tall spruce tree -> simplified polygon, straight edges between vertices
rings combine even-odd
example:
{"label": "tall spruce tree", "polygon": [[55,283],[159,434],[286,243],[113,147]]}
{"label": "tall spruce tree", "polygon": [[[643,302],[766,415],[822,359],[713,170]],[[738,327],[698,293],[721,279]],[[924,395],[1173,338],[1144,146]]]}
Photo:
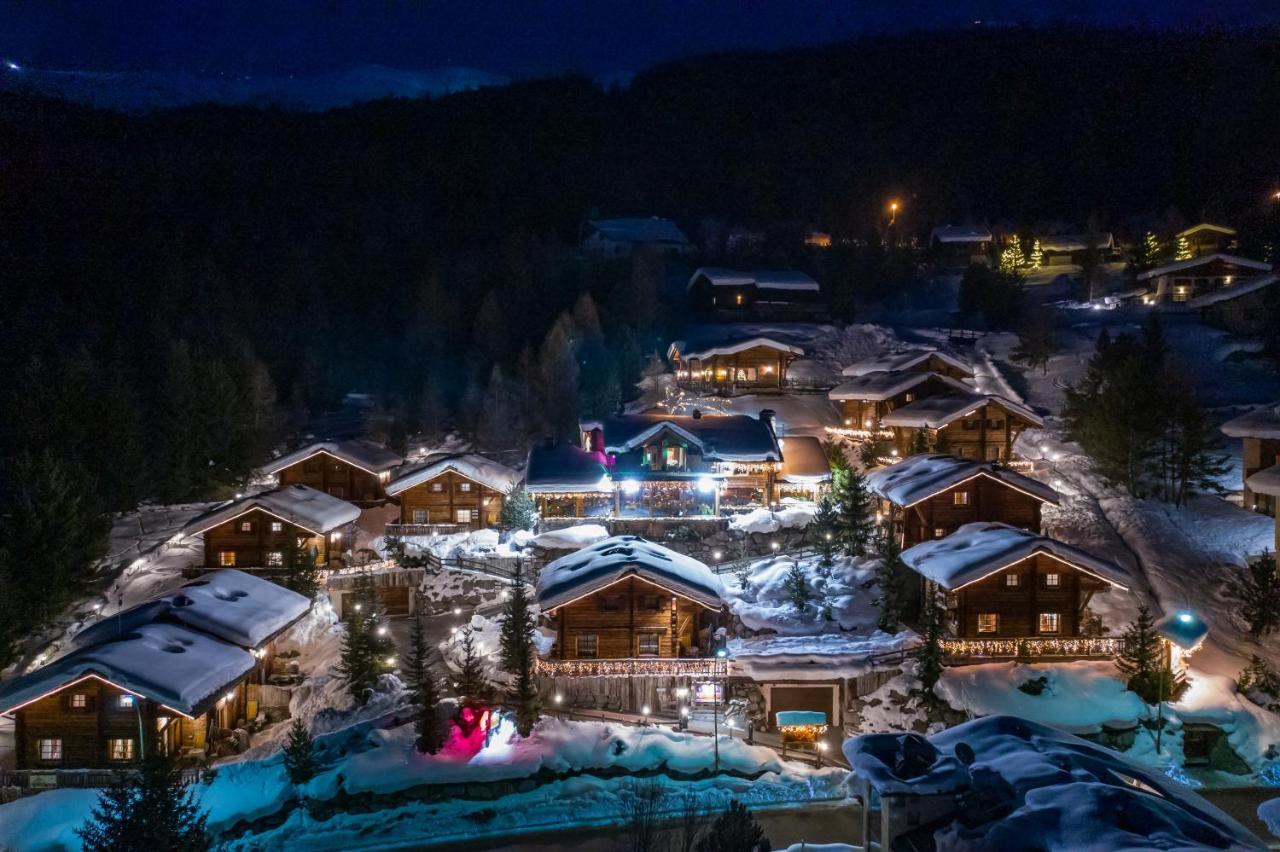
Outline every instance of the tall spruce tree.
{"label": "tall spruce tree", "polygon": [[474,633],[471,627],[467,625],[461,632],[461,643],[463,651],[463,661],[456,680],[456,692],[459,698],[456,722],[465,734],[469,734],[483,711],[487,709],[492,697],[492,690],[485,676],[482,663],[475,647]]}
{"label": "tall spruce tree", "polygon": [[790,601],[797,612],[803,614],[812,598],[813,594],[808,584],[804,570],[797,562],[791,566],[784,578],[784,587],[788,594]]}
{"label": "tall spruce tree", "polygon": [[508,595],[500,635],[501,662],[504,670],[515,676],[515,683],[505,696],[508,709],[515,715],[518,734],[527,737],[538,720],[540,705],[534,673],[536,653],[533,640],[535,624],[523,575],[523,564],[518,560]]}
{"label": "tall spruce tree", "polygon": [[1145,603],[1140,606],[1135,620],[1130,623],[1120,638],[1120,649],[1115,662],[1117,670],[1126,678],[1127,688],[1135,692],[1148,704],[1154,704],[1177,695],[1184,686],[1183,679],[1174,676],[1168,665],[1164,649],[1164,642],[1156,630],[1148,607]]}
{"label": "tall spruce tree", "polygon": [[285,770],[294,785],[307,782],[316,774],[317,766],[314,750],[314,741],[306,724],[300,719],[295,719],[290,727],[289,736],[283,751]]}
{"label": "tall spruce tree", "polygon": [[448,737],[448,722],[440,716],[439,709],[441,694],[439,680],[430,667],[428,645],[425,637],[424,622],[425,601],[420,591],[415,591],[415,605],[410,635],[410,655],[402,671],[417,708],[415,719],[416,747],[419,752],[434,754],[438,752]]}
{"label": "tall spruce tree", "polygon": [[532,530],[537,522],[538,514],[537,506],[528,491],[519,486],[513,486],[511,490],[507,493],[500,511],[499,524],[502,529],[507,531],[522,530]]}
{"label": "tall spruce tree", "polygon": [[873,499],[861,472],[850,469],[833,472],[833,482],[832,495],[837,507],[837,526],[838,538],[847,556],[865,556],[873,534],[874,524],[871,513]]}
{"label": "tall spruce tree", "polygon": [[834,556],[838,549],[837,534],[837,525],[839,518],[835,503],[830,494],[825,494],[819,499],[813,522],[813,527],[816,537],[815,546],[820,556],[820,565],[828,569],[833,565]]}
{"label": "tall spruce tree", "polygon": [[193,791],[182,783],[181,774],[172,760],[159,756],[150,756],[125,783],[103,789],[88,821],[76,832],[85,848],[97,852],[156,852],[162,850],[177,852],[202,852],[212,847],[206,831],[207,814],[201,809]]}
{"label": "tall spruce tree", "polygon": [[896,633],[901,620],[905,603],[905,594],[904,581],[906,567],[900,558],[901,550],[891,529],[886,529],[877,541],[877,555],[879,559],[876,575],[879,592],[875,600],[879,610],[877,625],[879,629],[887,633]]}
{"label": "tall spruce tree", "polygon": [[394,646],[382,618],[376,587],[371,575],[366,571],[356,575],[352,591],[353,603],[346,611],[344,618],[345,633],[342,644],[338,672],[348,680],[348,691],[359,704],[366,704],[381,674],[392,668]]}
{"label": "tall spruce tree", "polygon": [[915,655],[918,664],[917,672],[926,695],[932,695],[932,689],[940,678],[943,669],[944,659],[941,643],[943,632],[943,611],[937,599],[937,592],[931,587],[925,591],[921,616],[922,626],[922,643]]}
{"label": "tall spruce tree", "polygon": [[1239,601],[1241,615],[1249,626],[1249,631],[1256,638],[1271,633],[1280,625],[1280,578],[1274,554],[1267,552],[1260,556],[1250,559],[1243,574],[1228,584],[1228,592]]}

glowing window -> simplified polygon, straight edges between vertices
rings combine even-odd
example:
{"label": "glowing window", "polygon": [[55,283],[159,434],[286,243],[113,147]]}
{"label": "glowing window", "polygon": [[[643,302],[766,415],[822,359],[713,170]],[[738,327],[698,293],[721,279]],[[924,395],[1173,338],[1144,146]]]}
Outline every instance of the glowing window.
{"label": "glowing window", "polygon": [[596,659],[598,651],[598,636],[591,634],[586,635],[580,635],[576,637],[576,643],[577,657],[581,659]]}
{"label": "glowing window", "polygon": [[252,532],[253,528],[253,525],[251,521],[241,521],[239,525],[240,532]]}
{"label": "glowing window", "polygon": [[464,493],[471,492],[472,488],[472,484],[468,482],[463,482],[459,484],[459,490]]}
{"label": "glowing window", "polygon": [[946,533],[944,528],[939,527],[934,528],[933,537],[936,539],[945,537]]}
{"label": "glowing window", "polygon": [[113,738],[108,740],[110,760],[115,761],[131,761],[134,756],[134,740],[129,738]]}
{"label": "glowing window", "polygon": [[1058,573],[1049,573],[1045,575],[1045,583],[1047,587],[1059,587],[1061,584],[1061,575]]}
{"label": "glowing window", "polygon": [[966,491],[958,491],[953,493],[953,501],[955,506],[970,506],[970,493]]}
{"label": "glowing window", "polygon": [[1039,613],[1039,632],[1043,634],[1051,634],[1058,633],[1060,628],[1060,617],[1058,613]]}
{"label": "glowing window", "polygon": [[736,293],[735,296],[735,304],[740,305],[744,304],[744,297],[742,293]]}
{"label": "glowing window", "polygon": [[219,565],[222,567],[232,567],[236,565],[236,555],[235,551],[220,551],[218,555],[219,561]]}
{"label": "glowing window", "polygon": [[70,707],[77,709],[83,709],[87,708],[87,694],[78,693],[70,696]]}
{"label": "glowing window", "polygon": [[1019,586],[1020,580],[1018,573],[1005,573],[1005,583],[1006,587],[1015,588]]}
{"label": "glowing window", "polygon": [[433,482],[431,485],[431,491],[438,493],[443,492],[444,487],[442,482]]}
{"label": "glowing window", "polygon": [[977,617],[977,629],[978,633],[996,633],[999,628],[999,615],[995,613],[980,613]]}
{"label": "glowing window", "polygon": [[119,708],[130,709],[135,706],[135,697],[130,694],[123,694],[118,696],[117,704]]}
{"label": "glowing window", "polygon": [[473,516],[472,510],[468,509],[457,509],[455,512],[455,522],[459,524],[468,524],[472,522]]}
{"label": "glowing window", "polygon": [[283,555],[282,551],[272,551],[268,553],[267,561],[267,565],[272,567],[283,566]]}
{"label": "glowing window", "polygon": [[283,531],[283,522],[279,521],[273,521],[270,528],[273,533],[278,533]]}
{"label": "glowing window", "polygon": [[40,760],[45,761],[62,761],[62,738],[43,738],[39,740],[39,748]]}

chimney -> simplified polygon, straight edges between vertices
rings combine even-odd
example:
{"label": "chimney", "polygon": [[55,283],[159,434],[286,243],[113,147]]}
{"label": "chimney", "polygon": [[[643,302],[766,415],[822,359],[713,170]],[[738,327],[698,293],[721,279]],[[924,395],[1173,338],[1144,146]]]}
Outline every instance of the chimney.
{"label": "chimney", "polygon": [[770,431],[776,435],[776,427],[775,423],[776,415],[775,411],[768,409],[762,409],[759,414],[759,419],[768,425]]}

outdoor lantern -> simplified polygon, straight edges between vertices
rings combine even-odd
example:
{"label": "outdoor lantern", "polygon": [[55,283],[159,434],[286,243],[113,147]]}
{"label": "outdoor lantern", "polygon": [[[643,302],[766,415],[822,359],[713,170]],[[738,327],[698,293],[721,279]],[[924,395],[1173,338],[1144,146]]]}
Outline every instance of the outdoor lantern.
{"label": "outdoor lantern", "polygon": [[1180,610],[1169,615],[1157,622],[1156,629],[1159,634],[1167,643],[1170,669],[1175,674],[1185,673],[1187,659],[1202,643],[1208,632],[1208,626],[1194,613],[1188,610]]}

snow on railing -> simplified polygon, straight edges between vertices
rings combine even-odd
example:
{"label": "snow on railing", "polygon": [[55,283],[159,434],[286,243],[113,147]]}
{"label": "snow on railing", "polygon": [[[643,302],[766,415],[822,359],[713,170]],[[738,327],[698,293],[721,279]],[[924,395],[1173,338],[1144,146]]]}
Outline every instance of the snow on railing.
{"label": "snow on railing", "polygon": [[622,677],[641,676],[670,677],[674,676],[703,677],[724,676],[727,668],[724,660],[712,657],[702,658],[646,658],[550,660],[538,659],[534,668],[537,674],[549,677]]}
{"label": "snow on railing", "polygon": [[1108,658],[1116,656],[1120,649],[1120,639],[1112,637],[1063,637],[1051,638],[949,639],[945,639],[940,642],[944,654],[952,658],[997,657],[1001,658],[1026,657]]}

